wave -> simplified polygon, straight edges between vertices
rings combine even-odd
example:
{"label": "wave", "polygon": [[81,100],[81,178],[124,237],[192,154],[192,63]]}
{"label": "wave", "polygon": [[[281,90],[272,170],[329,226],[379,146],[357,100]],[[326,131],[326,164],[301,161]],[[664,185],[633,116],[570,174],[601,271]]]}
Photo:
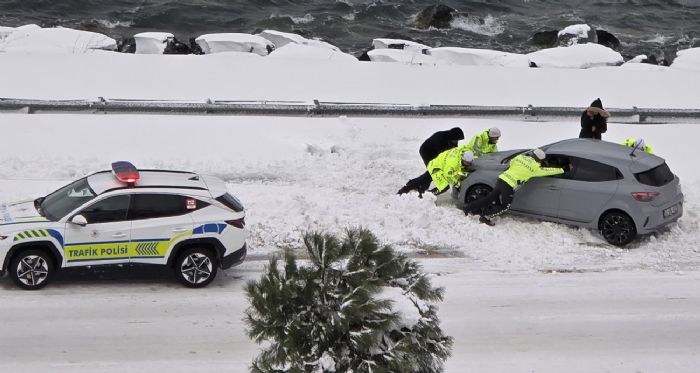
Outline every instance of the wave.
{"label": "wave", "polygon": [[452,28],[467,31],[486,36],[495,36],[504,32],[505,28],[504,22],[497,18],[490,15],[488,15],[483,19],[473,16],[458,16],[454,18],[450,24]]}

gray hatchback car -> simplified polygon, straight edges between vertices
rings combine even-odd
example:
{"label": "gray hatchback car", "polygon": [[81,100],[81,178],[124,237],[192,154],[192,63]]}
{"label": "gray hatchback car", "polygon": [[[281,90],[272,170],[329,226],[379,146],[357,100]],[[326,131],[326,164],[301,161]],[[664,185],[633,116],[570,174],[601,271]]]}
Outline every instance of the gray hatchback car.
{"label": "gray hatchback car", "polygon": [[[569,139],[541,147],[547,154],[545,162],[548,166],[569,169],[571,164],[574,168],[565,174],[547,177],[533,178],[517,191],[511,207],[512,213],[550,221],[599,230],[604,238],[613,245],[623,246],[634,240],[637,235],[651,233],[679,219],[683,213],[683,195],[678,177],[672,173],[664,159],[647,153],[640,149],[636,150],[614,143],[590,139]],[[489,154],[476,160],[476,169],[451,193],[459,207],[489,193],[495,185],[498,175],[507,168],[509,160],[527,150],[512,150]]]}

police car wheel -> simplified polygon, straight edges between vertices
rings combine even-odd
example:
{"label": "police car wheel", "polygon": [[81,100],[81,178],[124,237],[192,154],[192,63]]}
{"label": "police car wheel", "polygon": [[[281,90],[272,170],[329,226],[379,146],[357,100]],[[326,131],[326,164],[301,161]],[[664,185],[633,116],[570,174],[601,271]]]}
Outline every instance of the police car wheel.
{"label": "police car wheel", "polygon": [[181,253],[174,267],[177,279],[186,286],[193,288],[200,288],[209,284],[215,277],[217,272],[218,266],[217,260],[213,253],[209,249],[201,248],[190,248]]}
{"label": "police car wheel", "polygon": [[12,257],[8,271],[13,280],[20,288],[28,290],[37,290],[42,288],[47,285],[52,276],[54,271],[53,262],[50,256],[45,252],[41,250],[27,250],[19,253]]}

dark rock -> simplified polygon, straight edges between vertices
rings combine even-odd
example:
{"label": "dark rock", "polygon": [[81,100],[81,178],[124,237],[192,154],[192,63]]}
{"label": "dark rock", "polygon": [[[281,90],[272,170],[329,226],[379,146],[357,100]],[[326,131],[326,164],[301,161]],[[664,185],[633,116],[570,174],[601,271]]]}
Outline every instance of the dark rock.
{"label": "dark rock", "polygon": [[359,61],[371,61],[371,60],[368,54],[368,51],[364,51],[359,57],[357,57]]}
{"label": "dark rock", "polygon": [[191,48],[186,44],[182,43],[173,37],[168,39],[163,54],[181,54],[179,55],[191,54]]}
{"label": "dark rock", "polygon": [[189,39],[190,45],[190,49],[192,54],[199,55],[203,55],[204,53],[200,46],[196,43],[196,39],[197,38],[193,37]]}
{"label": "dark rock", "polygon": [[128,37],[117,42],[117,50],[122,53],[135,53],[136,49],[136,45],[135,40],[133,37]]}
{"label": "dark rock", "polygon": [[558,31],[554,30],[548,30],[535,33],[530,40],[530,43],[538,47],[543,48],[551,48],[557,45],[558,37]]}
{"label": "dark rock", "polygon": [[645,63],[655,65],[659,65],[659,63],[655,55],[651,55],[647,58],[642,60],[641,63]]}
{"label": "dark rock", "polygon": [[430,6],[419,13],[416,19],[416,25],[420,28],[426,29],[430,27],[439,28],[449,28],[451,22],[454,18],[454,16],[457,12],[456,10],[448,6],[441,4]]}
{"label": "dark rock", "polygon": [[602,30],[596,30],[597,41],[599,45],[600,44],[617,51],[620,46],[620,41],[612,34],[606,31]]}

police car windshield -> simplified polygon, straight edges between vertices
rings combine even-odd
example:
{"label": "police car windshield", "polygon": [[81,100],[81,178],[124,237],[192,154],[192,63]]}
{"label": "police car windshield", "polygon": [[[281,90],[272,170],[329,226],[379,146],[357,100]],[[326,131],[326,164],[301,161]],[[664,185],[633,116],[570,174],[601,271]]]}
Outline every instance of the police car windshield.
{"label": "police car windshield", "polygon": [[40,213],[50,220],[55,221],[59,220],[75,209],[87,202],[95,198],[95,194],[87,182],[87,177],[76,181],[48,195],[39,205]]}

